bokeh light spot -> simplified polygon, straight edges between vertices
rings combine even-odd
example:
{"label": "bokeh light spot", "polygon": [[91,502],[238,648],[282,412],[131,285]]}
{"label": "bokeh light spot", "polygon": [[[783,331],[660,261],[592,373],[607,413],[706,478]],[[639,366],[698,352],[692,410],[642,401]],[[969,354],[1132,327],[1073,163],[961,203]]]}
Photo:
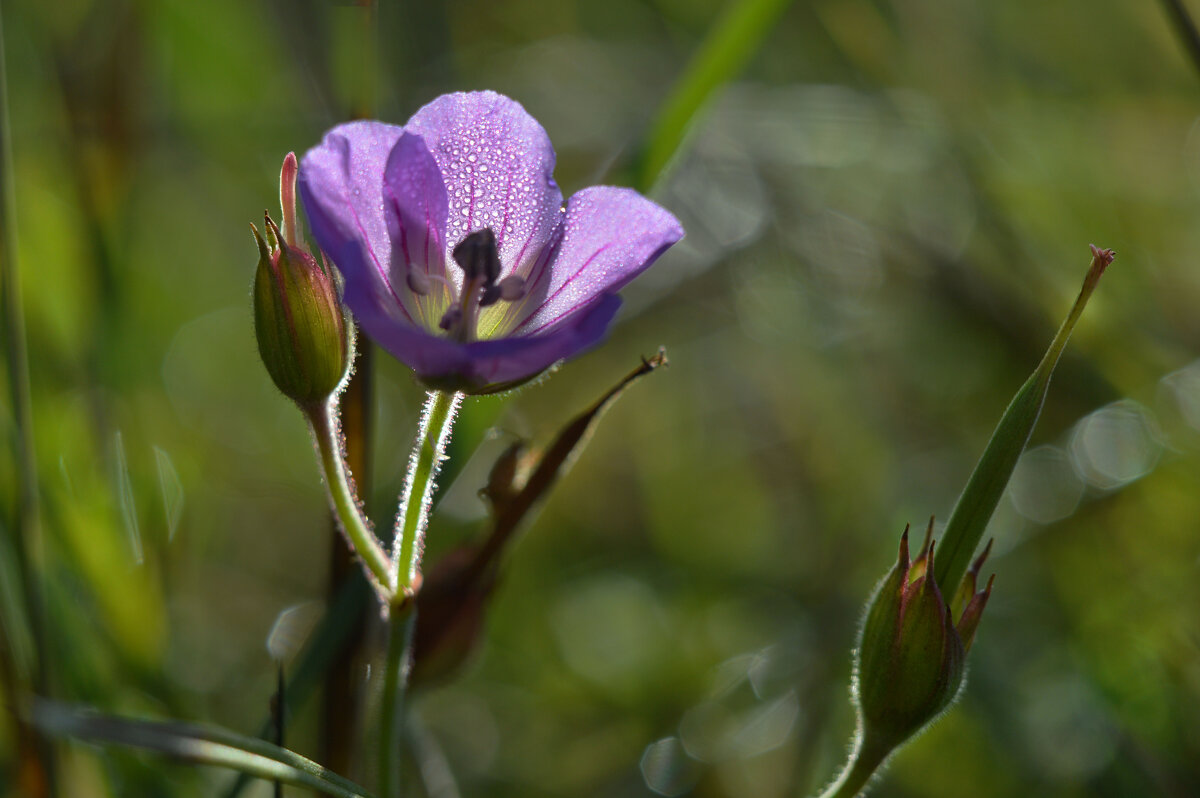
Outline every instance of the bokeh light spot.
{"label": "bokeh light spot", "polygon": [[1052,445],[1043,445],[1028,450],[1021,457],[1013,473],[1009,487],[1009,497],[1015,509],[1024,517],[1039,524],[1049,524],[1067,517],[1073,513],[1083,496],[1085,485],[1072,466],[1071,459],[1062,448]]}
{"label": "bokeh light spot", "polygon": [[676,737],[666,737],[647,746],[640,762],[640,769],[646,785],[651,791],[664,796],[677,796],[688,792],[695,783],[698,776],[698,769],[695,762],[691,760]]}
{"label": "bokeh light spot", "polygon": [[1106,490],[1112,490],[1144,476],[1154,468],[1161,450],[1157,424],[1149,410],[1133,400],[1121,400],[1097,410],[1080,421],[1075,428],[1070,445],[1070,453],[1076,468],[1090,486]]}

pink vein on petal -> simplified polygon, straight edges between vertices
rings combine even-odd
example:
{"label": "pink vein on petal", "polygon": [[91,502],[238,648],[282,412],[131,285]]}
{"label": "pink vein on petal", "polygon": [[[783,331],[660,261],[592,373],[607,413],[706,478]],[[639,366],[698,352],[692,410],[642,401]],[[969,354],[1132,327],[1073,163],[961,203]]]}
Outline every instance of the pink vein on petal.
{"label": "pink vein on petal", "polygon": [[[614,244],[610,242],[601,247],[583,263],[577,271],[573,274],[552,294],[545,299],[541,305],[530,314],[526,321],[534,316],[551,302],[577,278],[581,275],[598,256]],[[583,301],[573,306],[535,329],[526,333],[532,335],[554,324],[596,297],[590,296]]]}
{"label": "pink vein on petal", "polygon": [[360,235],[363,243],[382,280],[395,300],[401,311],[409,322],[413,322],[412,318],[404,304],[392,285],[389,277],[385,273],[371,246],[367,233],[356,211],[351,203],[347,203],[348,208]]}

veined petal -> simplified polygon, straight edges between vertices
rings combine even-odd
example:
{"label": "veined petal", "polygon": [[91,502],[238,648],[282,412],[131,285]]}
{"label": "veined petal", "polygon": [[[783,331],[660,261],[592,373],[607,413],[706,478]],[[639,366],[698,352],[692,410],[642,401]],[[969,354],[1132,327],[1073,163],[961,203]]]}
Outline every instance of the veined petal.
{"label": "veined petal", "polygon": [[666,210],[630,189],[597,185],[574,194],[568,203],[561,242],[550,262],[530,275],[529,295],[520,313],[525,316],[515,328],[516,334],[529,335],[553,328],[571,314],[591,303],[599,295],[615,292],[653,263],[664,251],[683,237],[684,232],[678,220]]}
{"label": "veined petal", "polygon": [[[443,95],[418,111],[404,129],[422,137],[440,169],[449,201],[445,243],[447,263],[452,250],[468,233],[490,227],[496,235],[504,275],[515,273],[526,275],[553,232],[561,212],[562,194],[553,177],[555,154],[545,130],[517,102],[491,91]],[[450,269],[456,281],[462,276]]]}
{"label": "veined petal", "polygon": [[397,141],[386,162],[383,191],[387,203],[385,216],[392,249],[394,280],[408,277],[410,270],[433,280],[424,280],[424,287],[430,292],[427,298],[417,297],[413,299],[419,311],[419,323],[431,330],[438,321],[436,311],[446,307],[449,300],[444,280],[448,279],[445,257],[446,246],[447,192],[439,167],[422,138],[412,133],[404,132]]}
{"label": "veined petal", "polygon": [[602,339],[622,300],[617,295],[606,295],[547,334],[461,343],[407,324],[398,324],[372,309],[356,318],[373,341],[414,370],[419,378],[431,385],[451,390],[482,391],[489,392],[513,386],[535,376],[561,360],[575,356],[596,344]]}
{"label": "veined petal", "polygon": [[469,368],[470,364],[462,344],[444,336],[438,335],[412,324],[388,316],[386,312],[373,305],[367,305],[359,312],[355,312],[355,319],[373,341],[396,358],[414,370],[419,377],[459,373]]}
{"label": "veined petal", "polygon": [[356,316],[366,315],[368,308],[375,308],[376,314],[412,321],[414,313],[410,293],[393,272],[391,244],[385,219],[383,177],[388,155],[403,131],[400,127],[372,121],[358,121],[338,126],[328,132],[320,144],[307,152],[301,163],[298,182],[312,233],[318,244],[345,276],[345,301]]}
{"label": "veined petal", "polygon": [[554,329],[539,335],[521,336],[472,342],[463,346],[471,360],[470,379],[478,385],[501,385],[523,381],[542,372],[559,361],[575,356],[599,343],[621,304],[621,298],[613,293],[596,298],[591,305]]}

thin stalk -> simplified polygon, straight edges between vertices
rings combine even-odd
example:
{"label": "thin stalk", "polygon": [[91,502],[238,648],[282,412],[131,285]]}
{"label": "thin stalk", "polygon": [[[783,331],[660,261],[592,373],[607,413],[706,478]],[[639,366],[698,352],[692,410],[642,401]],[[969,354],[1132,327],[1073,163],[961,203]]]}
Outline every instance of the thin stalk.
{"label": "thin stalk", "polygon": [[1200,31],[1191,15],[1188,11],[1182,0],[1163,0],[1163,4],[1188,54],[1197,70],[1200,71]]}
{"label": "thin stalk", "polygon": [[392,563],[395,570],[392,581],[397,595],[410,594],[419,588],[420,561],[436,477],[445,453],[455,415],[464,394],[438,391],[432,391],[428,394],[410,463],[397,520]]}
{"label": "thin stalk", "polygon": [[346,470],[340,438],[334,419],[334,405],[332,401],[305,410],[318,448],[326,483],[338,519],[349,544],[359,557],[381,599],[387,600],[393,593],[389,561],[382,546],[371,530],[370,525],[355,494],[353,484]]}
{"label": "thin stalk", "polygon": [[853,798],[862,794],[870,780],[886,760],[892,748],[864,736],[860,733],[854,751],[842,772],[821,794],[819,798]]}
{"label": "thin stalk", "polygon": [[400,780],[401,742],[404,723],[404,705],[406,690],[412,659],[412,643],[417,615],[414,602],[402,601],[393,607],[390,614],[388,647],[386,657],[380,721],[379,756],[379,792],[382,798],[398,798],[400,794]]}
{"label": "thin stalk", "polygon": [[[15,629],[10,631],[8,645],[0,644],[0,656],[13,656],[14,661],[4,667],[15,677],[31,678],[34,692],[47,695],[49,684],[49,660],[45,635],[43,603],[37,571],[41,519],[32,418],[32,397],[17,255],[16,203],[3,24],[0,19],[0,306],[4,320],[3,336],[15,434],[13,441],[17,466],[18,506],[12,529],[16,566],[33,646],[32,674],[25,673],[29,664],[16,649],[19,636]],[[19,749],[33,754],[27,761],[25,785],[38,794],[52,796],[57,792],[54,748],[47,740],[32,738],[27,728],[18,720]]]}
{"label": "thin stalk", "polygon": [[380,791],[383,798],[396,798],[399,794],[400,743],[404,722],[404,703],[412,657],[412,644],[416,621],[415,603],[411,598],[420,586],[420,561],[436,477],[445,453],[455,416],[463,397],[461,393],[432,391],[428,394],[411,456],[397,521],[392,562],[394,591],[390,608],[389,635],[381,708],[380,755]]}
{"label": "thin stalk", "polygon": [[[284,748],[285,740],[286,682],[284,668],[282,661],[277,664],[277,688],[272,707],[275,718],[275,737],[274,742],[280,749]],[[276,779],[274,783],[274,798],[283,798],[283,782]]]}
{"label": "thin stalk", "polygon": [[[360,722],[359,680],[356,666],[366,639],[368,614],[364,613],[350,621],[352,628],[336,652],[324,677],[321,746],[323,761],[335,769],[349,772],[356,760]],[[350,118],[368,119],[377,117],[377,56],[379,39],[376,0],[357,0],[355,8],[334,9],[334,17],[350,17],[351,35],[326,37],[325,42],[331,51],[347,49],[358,55],[351,82],[337,104],[344,105]],[[347,467],[356,478],[363,497],[369,502],[372,492],[371,466],[374,365],[373,346],[359,333],[356,338],[361,344],[353,372],[342,395],[342,417]],[[331,550],[328,594],[331,599],[348,583],[358,588],[356,570],[347,550],[339,539],[335,520],[329,542]],[[280,15],[289,20],[293,15],[289,8]]]}
{"label": "thin stalk", "polygon": [[[362,593],[363,600],[355,602],[362,608],[357,615],[348,616],[343,622],[346,628],[341,642],[330,652],[329,666],[323,675],[324,687],[321,700],[322,727],[321,744],[322,761],[339,772],[350,772],[356,763],[361,723],[360,676],[357,668],[365,642],[369,618],[377,617],[376,610],[366,599],[367,581],[353,559],[353,552],[344,543],[336,516],[331,515],[329,542],[330,558],[328,595],[331,603],[346,589]],[[372,496],[373,475],[371,467],[372,431],[372,391],[375,355],[373,344],[364,336],[356,334],[357,350],[353,373],[340,397],[340,419],[348,472],[353,474],[356,486],[364,497]]]}

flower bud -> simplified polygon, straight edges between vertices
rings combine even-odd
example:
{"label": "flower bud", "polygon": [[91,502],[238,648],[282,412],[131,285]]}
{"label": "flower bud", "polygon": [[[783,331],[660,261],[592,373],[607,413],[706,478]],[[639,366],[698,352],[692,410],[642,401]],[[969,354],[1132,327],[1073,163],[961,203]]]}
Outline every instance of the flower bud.
{"label": "flower bud", "polygon": [[863,735],[889,748],[898,746],[932,721],[952,703],[964,682],[966,649],[961,632],[967,631],[972,638],[991,588],[970,598],[961,625],[970,629],[956,629],[950,610],[932,576],[935,570],[932,519],[917,561],[910,562],[907,527],[900,543],[899,561],[880,585],[869,604],[856,655],[855,698],[858,706]]}
{"label": "flower bud", "polygon": [[333,274],[327,264],[318,264],[313,256],[289,243],[268,215],[265,220],[268,241],[252,226],[260,254],[254,286],[255,327],[260,355],[276,386],[288,397],[303,406],[325,401],[337,391],[346,374],[350,360],[350,346],[346,320]]}

